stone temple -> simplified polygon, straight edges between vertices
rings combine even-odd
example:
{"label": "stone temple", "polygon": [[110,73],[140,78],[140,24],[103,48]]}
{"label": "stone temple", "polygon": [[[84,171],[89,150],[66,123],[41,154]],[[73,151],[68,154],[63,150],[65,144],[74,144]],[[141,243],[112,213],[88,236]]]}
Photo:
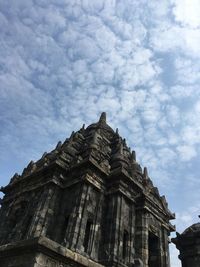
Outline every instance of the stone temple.
{"label": "stone temple", "polygon": [[186,229],[182,234],[176,233],[177,237],[172,239],[172,241],[180,251],[179,258],[180,259],[182,263],[182,267],[200,267],[200,223],[195,223]]}
{"label": "stone temple", "polygon": [[54,150],[49,153],[44,153],[41,159],[36,162],[31,161],[21,175],[15,174],[8,185],[0,189],[5,195],[1,201],[0,218],[0,267],[7,267],[116,267],[169,267],[169,238],[170,232],[175,230],[169,221],[175,218],[168,208],[165,197],[160,195],[158,190],[153,184],[147,173],[147,169],[142,170],[136,159],[135,152],[126,146],[126,140],[120,137],[118,130],[114,131],[106,122],[106,114],[102,113],[99,121],[85,128],[84,125],[78,132],[72,132],[70,138],[66,139],[63,144],[59,142]]}

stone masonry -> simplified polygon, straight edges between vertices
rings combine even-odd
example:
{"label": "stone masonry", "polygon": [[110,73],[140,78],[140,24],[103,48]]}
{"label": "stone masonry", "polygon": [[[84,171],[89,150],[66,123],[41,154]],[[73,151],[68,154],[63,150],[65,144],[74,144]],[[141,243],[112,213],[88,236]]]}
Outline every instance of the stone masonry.
{"label": "stone masonry", "polygon": [[160,195],[157,188],[153,184],[148,175],[147,168],[142,169],[136,161],[135,152],[130,150],[126,144],[126,140],[120,137],[118,130],[114,131],[106,122],[106,114],[103,112],[98,122],[74,132],[63,143],[59,142],[54,150],[49,153],[44,153],[41,159],[36,162],[31,161],[21,175],[15,174],[8,185],[0,190],[5,194],[1,201],[0,218],[0,267],[53,267],[84,266],[93,267],[110,266],[154,267],[170,267],[169,256],[168,237],[171,231],[175,230],[169,221],[175,217],[169,210],[165,197]]}
{"label": "stone masonry", "polygon": [[180,253],[179,257],[182,263],[182,267],[199,267],[200,265],[200,223],[196,223],[189,227],[181,234],[177,233],[177,237],[172,239],[172,241],[176,246],[178,250],[179,248]]}

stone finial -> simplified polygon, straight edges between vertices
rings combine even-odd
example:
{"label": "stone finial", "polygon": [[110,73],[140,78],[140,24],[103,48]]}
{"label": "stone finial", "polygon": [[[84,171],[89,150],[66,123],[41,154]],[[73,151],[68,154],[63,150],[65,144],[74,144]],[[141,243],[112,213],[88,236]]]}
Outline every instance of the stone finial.
{"label": "stone finial", "polygon": [[106,123],[106,113],[104,112],[102,112],[99,120],[99,123]]}
{"label": "stone finial", "polygon": [[165,206],[168,206],[168,204],[166,200],[165,195],[162,195],[161,198],[162,201]]}
{"label": "stone finial", "polygon": [[32,160],[31,160],[28,165],[27,167],[28,169],[32,169],[33,165],[34,165],[34,161]]}
{"label": "stone finial", "polygon": [[11,179],[10,183],[12,183],[19,179],[19,177],[20,177],[18,173],[15,173]]}
{"label": "stone finial", "polygon": [[33,160],[31,160],[26,168],[24,168],[22,175],[27,175],[28,173],[32,173],[36,168],[37,167]]}
{"label": "stone finial", "polygon": [[179,237],[181,234],[178,232],[176,232],[177,237]]}
{"label": "stone finial", "polygon": [[132,158],[135,162],[136,160],[136,152],[134,151],[132,151],[131,156],[132,154]]}
{"label": "stone finial", "polygon": [[3,192],[4,194],[4,187],[2,185],[0,188],[0,192]]}
{"label": "stone finial", "polygon": [[148,172],[147,167],[144,167],[144,170],[143,175],[144,179],[148,179]]}
{"label": "stone finial", "polygon": [[153,188],[155,193],[159,196],[160,196],[159,193],[158,189],[159,188],[155,187]]}
{"label": "stone finial", "polygon": [[70,136],[69,141],[69,142],[73,140],[75,132],[73,130]]}
{"label": "stone finial", "polygon": [[62,142],[60,141],[59,141],[56,146],[56,149],[58,149],[62,146]]}
{"label": "stone finial", "polygon": [[42,156],[42,158],[45,158],[47,154],[47,152],[44,152]]}
{"label": "stone finial", "polygon": [[19,174],[17,173],[15,173],[13,177],[15,179],[19,178]]}

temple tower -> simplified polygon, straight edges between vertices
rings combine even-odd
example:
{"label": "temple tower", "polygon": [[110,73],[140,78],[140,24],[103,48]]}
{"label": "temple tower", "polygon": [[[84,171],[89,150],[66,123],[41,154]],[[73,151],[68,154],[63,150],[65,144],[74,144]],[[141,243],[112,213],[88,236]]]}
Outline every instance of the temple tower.
{"label": "temple tower", "polygon": [[177,237],[172,239],[172,241],[180,252],[179,259],[180,259],[182,263],[182,267],[199,267],[200,265],[200,223],[196,223],[189,227],[181,234],[177,233]]}
{"label": "temple tower", "polygon": [[21,175],[15,174],[8,185],[0,190],[6,195],[1,202],[0,217],[0,267],[7,267],[58,267],[79,266],[98,267],[105,266],[166,267],[170,266],[169,260],[168,237],[170,233],[175,228],[169,223],[175,216],[169,211],[165,196],[160,196],[157,188],[153,184],[148,175],[147,168],[142,169],[136,161],[135,151],[130,151],[126,144],[126,140],[121,138],[118,131],[114,131],[106,122],[106,114],[103,112],[98,122],[74,132],[63,143],[59,142],[54,150],[49,153],[44,153],[42,157],[36,162],[31,161]]}

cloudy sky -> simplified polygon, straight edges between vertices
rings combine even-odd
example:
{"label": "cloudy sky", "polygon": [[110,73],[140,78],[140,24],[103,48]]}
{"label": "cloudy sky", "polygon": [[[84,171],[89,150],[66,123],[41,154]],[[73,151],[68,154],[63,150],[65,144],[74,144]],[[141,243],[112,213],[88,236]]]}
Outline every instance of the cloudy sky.
{"label": "cloudy sky", "polygon": [[[20,173],[30,160],[37,160],[44,152],[53,149],[59,140],[63,141],[74,130],[78,130],[84,122],[88,125],[98,120],[101,111],[106,111],[109,124],[114,128],[118,127],[121,135],[126,138],[129,146],[136,151],[138,160],[142,166],[147,166],[154,184],[158,186],[161,194],[165,194],[172,211],[176,212],[177,231],[181,232],[192,223],[197,222],[200,211],[199,197],[200,193],[200,87],[200,0],[194,0],[55,0],[0,0],[0,185],[6,185],[15,171]],[[180,266],[176,250],[172,248],[171,259],[172,267]]]}

